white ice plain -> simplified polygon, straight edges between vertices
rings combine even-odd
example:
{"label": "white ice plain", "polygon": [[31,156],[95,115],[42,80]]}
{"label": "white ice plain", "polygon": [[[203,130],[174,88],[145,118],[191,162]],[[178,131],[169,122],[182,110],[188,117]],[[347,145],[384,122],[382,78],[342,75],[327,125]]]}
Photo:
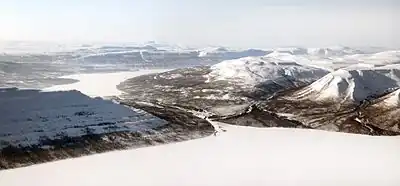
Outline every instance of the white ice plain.
{"label": "white ice plain", "polygon": [[[214,122],[214,125],[223,127],[227,132],[218,132],[218,135],[195,140],[172,144],[98,154],[79,158],[64,160],[22,168],[0,171],[0,186],[20,186],[24,185],[35,186],[123,186],[127,185],[150,186],[241,186],[245,185],[254,186],[355,186],[400,186],[400,137],[377,137],[312,130],[276,128],[257,128],[233,126]],[[96,80],[103,79],[102,84],[108,83],[107,76],[102,75],[91,79]],[[97,92],[97,96],[107,95],[103,92]],[[85,92],[88,87],[83,86],[81,91]]]}
{"label": "white ice plain", "polygon": [[152,69],[150,70],[127,71],[125,72],[103,73],[82,74],[78,74],[63,76],[60,78],[64,78],[78,80],[78,82],[70,84],[53,86],[48,88],[43,89],[43,91],[60,91],[77,90],[91,97],[102,97],[117,96],[121,94],[122,92],[118,90],[116,86],[120,83],[130,78],[147,74],[156,73],[167,71],[166,69]]}
{"label": "white ice plain", "polygon": [[400,182],[400,137],[375,137],[310,130],[291,129],[239,127],[221,124],[228,132],[221,132],[216,136],[173,144],[99,154],[80,158],[66,160],[0,172],[0,186],[19,186],[23,185],[38,186],[111,186],[133,185],[148,186],[241,186],[245,185],[258,186],[322,186],[398,186]]}

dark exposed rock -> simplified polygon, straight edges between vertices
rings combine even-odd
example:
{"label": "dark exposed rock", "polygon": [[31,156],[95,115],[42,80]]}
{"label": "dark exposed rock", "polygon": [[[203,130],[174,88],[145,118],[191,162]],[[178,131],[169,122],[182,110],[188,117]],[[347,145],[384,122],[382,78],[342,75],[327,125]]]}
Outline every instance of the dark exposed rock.
{"label": "dark exposed rock", "polygon": [[292,121],[283,117],[279,117],[279,116],[273,113],[261,110],[256,106],[252,106],[253,108],[248,112],[243,113],[238,115],[226,117],[224,118],[215,118],[216,121],[218,121],[230,124],[237,125],[245,126],[260,127],[275,127],[296,128],[309,128],[296,121]]}

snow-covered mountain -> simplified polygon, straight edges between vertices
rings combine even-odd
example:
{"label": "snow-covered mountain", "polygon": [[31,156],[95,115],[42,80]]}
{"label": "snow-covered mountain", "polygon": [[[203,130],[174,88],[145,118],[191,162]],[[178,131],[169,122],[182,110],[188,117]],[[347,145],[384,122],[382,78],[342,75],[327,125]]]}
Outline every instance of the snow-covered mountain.
{"label": "snow-covered mountain", "polygon": [[[118,88],[127,93],[122,95],[122,99],[139,102],[147,102],[155,104],[168,105],[173,105],[187,111],[198,114],[202,117],[229,117],[238,115],[258,109],[252,109],[254,104],[261,100],[266,100],[278,92],[301,87],[306,85],[320,78],[330,72],[326,70],[277,59],[267,56],[261,57],[249,57],[232,60],[226,60],[210,67],[205,66],[201,67],[178,69],[158,74],[154,74],[132,78],[118,85]],[[277,127],[282,126],[295,126],[302,127],[295,123],[278,119],[270,119],[274,116],[261,116],[261,118],[248,121],[238,122],[238,125],[263,126]]]}
{"label": "snow-covered mountain", "polygon": [[308,55],[324,57],[329,57],[342,56],[354,54],[358,54],[371,53],[371,51],[366,49],[365,50],[361,49],[357,49],[343,46],[330,46],[332,47],[313,48],[297,47],[293,47],[273,48],[272,50],[277,52],[290,54],[293,55]]}
{"label": "snow-covered mountain", "polygon": [[[330,72],[323,69],[298,64],[294,62],[288,62],[265,56],[262,57],[248,57],[232,60],[226,60],[210,67],[192,68],[176,70],[156,75],[150,75],[146,77],[140,77],[129,80],[121,84],[120,88],[130,93],[130,97],[143,97],[139,99],[149,99],[169,101],[174,100],[173,102],[180,100],[195,99],[230,100],[240,100],[242,92],[262,91],[267,96],[275,91],[287,89],[305,85],[314,81]],[[185,93],[183,94],[172,94],[177,91]],[[165,94],[159,95],[158,91],[163,91]],[[147,84],[152,84],[151,89]],[[151,95],[158,96],[153,98]]]}
{"label": "snow-covered mountain", "polygon": [[292,99],[305,99],[317,101],[351,101],[358,102],[373,96],[378,96],[390,91],[400,86],[400,70],[395,69],[391,70],[392,74],[388,75],[385,70],[370,69],[350,70],[341,69],[334,72],[332,72],[308,86],[294,93]]}
{"label": "snow-covered mountain", "polygon": [[281,80],[291,80],[308,83],[312,82],[319,78],[328,73],[325,69],[317,68],[303,65],[293,62],[289,61],[277,60],[267,55],[263,57],[250,57],[242,58],[234,60],[227,60],[212,66],[211,69],[212,70],[209,75],[209,79],[215,81],[219,80],[223,80],[247,85],[254,86],[261,83],[266,84],[269,82],[274,82],[279,84]]}
{"label": "snow-covered mountain", "polygon": [[201,57],[205,57],[213,55],[222,54],[220,53],[228,52],[229,50],[229,49],[222,47],[206,47],[208,48],[204,48],[199,50],[199,55],[197,56]]}
{"label": "snow-covered mountain", "polygon": [[396,64],[400,62],[399,51],[394,50],[390,51],[385,51],[377,50],[380,52],[372,52],[368,50],[353,49],[346,47],[342,47],[345,49],[337,49],[311,48],[305,49],[304,48],[305,52],[292,52],[295,51],[303,51],[298,48],[291,49],[288,51],[283,49],[277,50],[276,49],[271,53],[268,56],[275,59],[275,60],[279,60],[295,62],[300,64],[322,68],[332,71],[343,68],[353,65],[360,64],[369,64],[379,66],[385,65]]}
{"label": "snow-covered mountain", "polygon": [[380,65],[395,64],[396,64],[400,63],[400,51],[398,50],[392,50],[388,51],[383,51],[375,53],[369,53],[365,54],[359,53],[351,55],[347,55],[341,58],[338,58],[342,61],[352,61],[360,63],[364,63]]}
{"label": "snow-covered mountain", "polygon": [[[400,86],[400,69],[396,63],[380,64],[376,61],[368,61],[372,63],[362,63],[358,61],[341,61],[344,56],[327,58],[318,56],[296,55],[289,53],[276,51],[264,56],[258,57],[248,57],[223,61],[208,68],[181,69],[155,75],[130,79],[120,85],[121,89],[129,93],[126,96],[134,100],[143,100],[178,105],[186,108],[202,110],[216,117],[228,117],[243,114],[244,117],[234,118],[228,121],[235,124],[248,123],[243,125],[262,126],[300,126],[292,121],[300,122],[301,126],[319,129],[357,133],[381,135],[392,135],[391,130],[386,128],[382,131],[376,130],[371,133],[367,127],[359,127],[355,124],[349,124],[350,128],[341,126],[353,122],[357,112],[355,111],[360,102],[366,99],[372,100],[378,97],[391,92]],[[259,122],[268,118],[270,122]],[[326,68],[329,64],[332,68]],[[282,121],[280,115],[284,116]],[[152,88],[148,88],[150,83]]]}
{"label": "snow-covered mountain", "polygon": [[284,92],[265,103],[261,103],[261,108],[268,111],[301,123],[309,127],[333,131],[338,131],[376,135],[399,135],[400,129],[397,124],[400,120],[400,110],[398,106],[399,98],[400,76],[400,71],[396,64],[386,66],[369,64],[358,64],[349,66],[330,73],[306,87]]}
{"label": "snow-covered mountain", "polygon": [[364,53],[363,51],[355,49],[348,47],[336,46],[336,47],[318,48],[308,48],[307,50],[307,54],[312,55],[323,56],[327,57],[332,56],[342,56],[354,54],[360,54]]}

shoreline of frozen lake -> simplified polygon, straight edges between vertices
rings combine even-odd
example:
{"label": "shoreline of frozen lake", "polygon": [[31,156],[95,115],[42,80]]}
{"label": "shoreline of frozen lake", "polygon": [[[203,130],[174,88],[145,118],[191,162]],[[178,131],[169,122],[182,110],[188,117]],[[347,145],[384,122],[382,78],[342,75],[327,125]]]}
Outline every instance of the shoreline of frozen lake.
{"label": "shoreline of frozen lake", "polygon": [[77,82],[69,84],[57,85],[43,89],[41,90],[47,92],[52,91],[62,91],[77,90],[91,97],[102,97],[117,96],[123,93],[122,91],[118,90],[116,86],[120,83],[128,79],[139,76],[144,75],[168,71],[168,69],[151,69],[153,70],[148,70],[126,71],[122,72],[102,73],[77,74],[76,74],[59,77],[61,78],[77,80]]}

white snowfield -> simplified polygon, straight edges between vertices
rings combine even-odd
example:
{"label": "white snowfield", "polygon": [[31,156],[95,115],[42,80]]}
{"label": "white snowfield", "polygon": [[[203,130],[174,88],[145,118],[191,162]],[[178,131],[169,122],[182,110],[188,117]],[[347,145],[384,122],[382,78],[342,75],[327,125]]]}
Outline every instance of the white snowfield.
{"label": "white snowfield", "polygon": [[248,57],[232,60],[227,60],[217,64],[211,67],[212,71],[209,75],[209,78],[216,80],[225,80],[246,85],[253,86],[257,84],[271,81],[272,82],[282,79],[288,78],[292,78],[304,82],[312,82],[328,73],[329,72],[323,69],[302,65],[295,62],[282,60],[279,60],[268,55],[261,57]]}
{"label": "white snowfield", "polygon": [[400,89],[399,89],[395,91],[378,99],[376,104],[375,105],[375,106],[380,107],[395,108],[400,106]]}
{"label": "white snowfield", "polygon": [[400,104],[400,89],[396,90],[398,91],[393,92],[387,96],[387,99],[385,99],[385,103],[387,103],[389,105],[395,106],[399,106]]}
{"label": "white snowfield", "polygon": [[116,86],[120,83],[130,78],[143,75],[168,71],[167,69],[153,69],[149,70],[144,70],[132,71],[109,73],[104,73],[82,74],[77,74],[59,77],[62,78],[66,78],[78,80],[78,82],[71,84],[62,85],[58,85],[43,89],[43,91],[60,91],[77,90],[91,97],[102,97],[117,96],[123,93],[118,90]]}
{"label": "white snowfield", "polygon": [[20,186],[24,185],[35,186],[118,186],[129,185],[152,186],[241,186],[245,185],[258,186],[369,186],[398,186],[400,182],[400,137],[376,137],[308,130],[295,129],[257,128],[232,126],[216,123],[224,128],[228,132],[220,132],[215,136],[173,144],[100,154],[79,158],[66,160],[0,172],[0,186]]}
{"label": "white snowfield", "polygon": [[400,86],[400,69],[379,69],[360,67],[360,70],[352,70],[342,69],[332,72],[308,86],[294,93],[294,97],[291,99],[305,99],[321,101],[326,100],[353,101],[361,101],[371,96],[383,95],[384,93],[392,91],[396,89]]}

